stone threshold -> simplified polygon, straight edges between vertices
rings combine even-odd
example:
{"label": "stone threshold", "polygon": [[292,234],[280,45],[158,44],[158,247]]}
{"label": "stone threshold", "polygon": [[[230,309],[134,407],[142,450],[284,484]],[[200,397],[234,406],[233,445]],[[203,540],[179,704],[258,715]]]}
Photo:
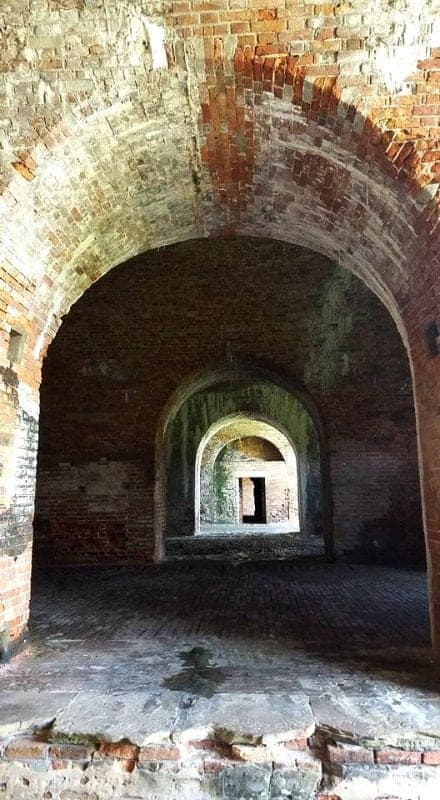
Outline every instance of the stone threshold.
{"label": "stone threshold", "polygon": [[254,533],[229,533],[225,531],[211,534],[199,534],[191,536],[170,537],[166,541],[166,561],[175,561],[189,558],[196,559],[211,559],[234,558],[256,560],[260,558],[278,560],[293,560],[307,558],[324,558],[324,544],[321,537],[314,537],[296,532]]}
{"label": "stone threshold", "polygon": [[48,714],[50,693],[41,692],[33,723],[30,716],[22,716],[19,729],[7,721],[0,730],[0,789],[5,800],[21,798],[52,800],[118,800],[128,798],[178,800],[238,800],[377,800],[385,797],[400,800],[437,800],[440,795],[440,724],[431,702],[420,698],[420,709],[411,705],[411,719],[402,714],[402,709],[376,697],[367,710],[357,698],[341,702],[327,695],[315,699],[304,695],[215,695],[210,698],[168,693],[159,698],[145,693],[119,696],[90,692],[52,698],[52,718],[43,720],[43,709]]}

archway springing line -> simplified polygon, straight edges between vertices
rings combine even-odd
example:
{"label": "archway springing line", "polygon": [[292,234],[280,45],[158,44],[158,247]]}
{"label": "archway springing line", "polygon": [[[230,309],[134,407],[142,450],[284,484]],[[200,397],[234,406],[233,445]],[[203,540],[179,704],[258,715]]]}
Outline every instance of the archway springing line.
{"label": "archway springing line", "polygon": [[195,469],[195,534],[238,533],[255,531],[257,526],[259,532],[300,531],[297,454],[290,438],[278,423],[257,414],[239,413],[230,415],[214,423],[202,438],[197,451]]}

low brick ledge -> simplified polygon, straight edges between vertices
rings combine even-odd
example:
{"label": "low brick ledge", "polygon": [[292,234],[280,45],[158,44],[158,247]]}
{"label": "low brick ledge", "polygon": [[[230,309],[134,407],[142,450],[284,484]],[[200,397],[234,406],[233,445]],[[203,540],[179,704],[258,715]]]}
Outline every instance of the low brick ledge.
{"label": "low brick ledge", "polygon": [[[424,750],[389,748],[382,749],[355,744],[339,743],[334,740],[325,741],[314,736],[309,739],[292,740],[274,746],[257,744],[226,743],[218,739],[212,739],[188,742],[184,744],[163,743],[138,746],[125,741],[84,743],[54,742],[40,733],[34,736],[21,734],[0,742],[0,760],[8,762],[45,762],[48,768],[61,769],[76,764],[84,766],[98,762],[116,765],[124,771],[130,772],[136,768],[142,768],[154,763],[202,761],[205,772],[217,771],[224,764],[241,762],[291,764],[297,760],[313,758],[322,762],[324,772],[331,772],[333,768],[354,764],[371,765],[440,767],[440,749]],[[331,795],[321,795],[327,800],[331,800]]]}

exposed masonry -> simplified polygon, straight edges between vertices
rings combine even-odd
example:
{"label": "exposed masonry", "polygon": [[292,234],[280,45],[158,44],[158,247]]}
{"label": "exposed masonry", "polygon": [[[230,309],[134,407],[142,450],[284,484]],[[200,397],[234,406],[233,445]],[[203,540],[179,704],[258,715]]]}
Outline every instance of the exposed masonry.
{"label": "exposed masonry", "polygon": [[[294,136],[301,151],[322,153],[322,175],[303,172],[303,180],[322,202],[306,206],[325,223],[326,203],[322,193],[331,194],[332,157],[325,143],[328,128],[332,149],[338,139],[353,152],[353,163],[345,178],[345,191],[330,211],[341,220],[349,194],[358,198],[349,211],[373,240],[375,226],[381,234],[384,217],[403,218],[404,197],[399,186],[407,180],[419,203],[429,203],[435,192],[436,159],[426,159],[420,136],[435,140],[438,110],[436,45],[435,2],[405,3],[405,10],[380,3],[381,25],[377,26],[378,3],[346,7],[321,4],[315,8],[294,4],[269,8],[230,8],[226,0],[205,4],[176,3],[169,8],[156,4],[148,18],[140,2],[126,5],[107,2],[97,9],[84,2],[70,8],[38,2],[26,13],[20,5],[4,19],[4,87],[6,114],[5,135],[5,183],[13,182],[5,195],[7,261],[30,279],[39,281],[47,271],[55,273],[37,287],[39,303],[49,301],[45,338],[67,305],[61,295],[70,291],[69,304],[91,279],[134,253],[170,241],[170,225],[175,238],[204,233],[234,221],[254,183],[254,155],[260,151],[260,125],[255,132],[250,110],[267,92],[294,105],[296,115],[308,122]],[[63,280],[59,297],[49,298],[58,282],[56,263],[61,258],[71,264],[70,281]],[[212,177],[214,192],[231,199],[231,208],[224,219],[210,197]],[[383,182],[374,164],[380,162],[389,176],[387,193],[376,196],[373,184]],[[116,186],[131,186],[124,203],[124,226],[117,222],[122,205]],[[356,185],[368,167],[371,201],[367,199],[368,187]],[[377,203],[391,203],[390,214],[381,215]],[[32,231],[27,224],[28,212],[34,215]],[[319,121],[323,142],[313,129]],[[412,226],[403,225],[407,241]],[[370,214],[375,225],[364,227]],[[348,160],[343,156],[339,163],[344,170]],[[420,212],[410,203],[409,213]],[[308,226],[303,235],[315,235]],[[167,52],[166,69],[162,44]],[[392,76],[391,63],[399,74]]]}
{"label": "exposed masonry", "polygon": [[[194,388],[190,396],[174,414],[167,428],[165,448],[167,480],[165,533],[167,537],[190,535],[199,529],[198,509],[199,489],[199,461],[203,443],[224,420],[225,415],[230,419],[247,413],[278,425],[295,445],[300,455],[302,530],[306,535],[313,534],[322,522],[325,511],[320,509],[320,458],[318,437],[309,413],[295,396],[254,374],[240,377],[237,364],[227,379],[223,377],[217,387],[214,383],[203,390]],[[237,336],[237,323],[232,320],[228,308],[236,302],[230,294],[215,298],[209,290],[212,304],[206,305],[207,320],[217,318],[219,324],[214,326],[217,353],[230,347],[242,348],[246,343]],[[242,285],[249,310],[254,306],[258,317],[258,306],[265,307],[270,313],[271,299],[265,294],[260,298],[256,294],[252,300],[249,290],[251,284],[262,277],[259,269],[254,275],[249,272]],[[224,248],[219,267],[224,272],[226,285],[228,285],[228,265],[231,259],[231,252]],[[252,262],[257,260],[258,247],[251,242],[249,255]],[[179,330],[182,350],[185,324],[183,320]],[[269,268],[270,254],[267,250],[263,260]],[[253,310],[243,329],[250,329]],[[273,364],[280,353],[280,346],[273,353]],[[202,348],[209,343],[205,333],[202,337]],[[180,269],[179,284],[186,282]],[[268,331],[263,331],[263,338],[269,343]],[[230,342],[233,334],[235,344],[226,345],[225,338]],[[236,284],[234,294],[236,299],[240,284]],[[201,352],[197,364],[201,365],[203,357]],[[221,439],[223,435],[221,428],[216,435]],[[193,313],[201,320],[199,313],[195,308]],[[216,436],[210,441],[215,448]],[[259,345],[259,356],[264,352]],[[217,335],[220,331],[220,343]]]}
{"label": "exposed masonry", "polygon": [[[289,474],[284,460],[278,450],[263,447],[251,449],[254,442],[249,442],[249,437],[238,442],[233,441],[225,446],[214,460],[202,467],[201,480],[201,524],[212,522],[228,522],[233,524],[243,524],[243,515],[255,515],[255,494],[251,480],[251,476],[262,476],[264,480],[264,519],[258,520],[263,523],[280,522],[288,523],[291,518],[291,530],[298,530],[297,476],[296,469]],[[240,478],[242,481],[240,503]]]}
{"label": "exposed masonry", "polygon": [[[295,452],[288,439],[274,427],[257,420],[236,418],[230,417],[219,430],[213,430],[211,437],[207,439],[200,456],[200,467],[196,462],[196,490],[200,479],[200,522],[215,522],[218,515],[229,509],[229,522],[240,523],[239,514],[239,487],[237,482],[242,475],[252,474],[253,464],[246,465],[241,462],[247,458],[254,462],[259,461],[256,474],[269,474],[271,470],[273,477],[267,489],[272,496],[267,509],[267,491],[266,495],[266,522],[291,521],[291,530],[299,530],[298,499],[298,467]],[[249,493],[252,485],[248,483],[248,498],[253,509],[253,492]],[[198,521],[197,516],[199,499],[196,492],[196,532],[198,532]],[[232,461],[230,470],[224,462],[225,457]],[[271,466],[265,462],[271,460],[277,462]],[[240,467],[244,467],[245,471],[240,472]]]}
{"label": "exposed masonry", "polygon": [[434,800],[440,782],[440,749],[405,749],[394,747],[373,747],[343,738],[325,728],[317,727],[308,738],[275,741],[264,745],[257,734],[251,743],[225,731],[207,739],[188,738],[180,743],[155,743],[139,746],[128,741],[54,741],[49,728],[35,736],[16,736],[0,742],[0,778],[6,799],[15,797],[62,800],[79,795],[85,800],[107,800],[109,791],[124,791],[131,798],[131,792],[142,788],[142,797],[153,797],[159,789],[160,796],[183,797],[233,799],[239,797],[278,800],[287,797],[303,797],[309,800],[350,800],[359,797],[380,799],[378,792],[392,790],[394,798],[407,797],[406,792],[422,800]]}
{"label": "exposed masonry", "polygon": [[[2,260],[0,267],[0,431],[2,552],[0,556],[0,643],[24,633],[28,612],[39,388],[42,360],[65,314],[85,290],[113,267],[153,248],[210,235],[267,237],[310,248],[360,276],[390,310],[408,351],[416,409],[434,635],[440,644],[440,487],[439,362],[427,351],[425,331],[439,319],[440,49],[438,0],[354,0],[336,3],[281,0],[264,5],[254,0],[178,0],[145,4],[144,0],[6,0],[0,11],[0,237]],[[244,795],[274,799],[307,792],[310,800],[376,800],[390,797],[438,800],[439,749],[354,741],[319,725],[292,745],[226,741],[218,731],[207,743],[169,743],[167,751],[130,743],[50,741],[50,729],[27,744],[17,739],[6,742],[0,764],[0,792],[39,800],[105,800],[110,796],[179,795],[179,800]],[[395,431],[413,432],[412,423],[395,416],[391,427],[381,418],[381,449],[376,441],[365,460],[359,458],[359,441],[372,439],[366,418],[358,441],[347,442],[338,423],[344,398],[332,394],[334,371],[327,366],[352,331],[331,292],[325,305],[343,324],[310,354],[323,354],[317,371],[310,362],[303,372],[319,400],[326,400],[332,440],[332,479],[336,486],[335,520],[344,549],[357,545],[360,526],[369,542],[377,541],[371,498],[391,482],[402,486],[405,503],[416,485],[414,453],[408,460],[405,436],[394,438]],[[86,512],[94,511],[107,554],[119,561],[152,556],[153,436],[151,429],[141,469],[119,456],[93,465],[113,487],[130,481],[132,495],[117,494],[113,518],[103,511],[102,497],[94,495]],[[71,507],[71,489],[91,467],[58,461],[59,481],[68,474],[64,508]],[[371,382],[373,394],[394,403],[411,396],[409,375],[398,395],[393,384]],[[156,421],[176,383],[161,373],[162,390],[144,410]],[[24,333],[24,351],[18,360],[9,358],[11,330]],[[66,514],[53,539],[63,545],[69,521]],[[377,509],[385,520],[392,500],[384,492]],[[396,468],[388,442],[394,442],[405,466]],[[370,494],[350,492],[350,486],[365,485],[368,474]],[[401,517],[404,507],[398,493],[391,498]],[[369,352],[369,339],[361,339],[361,352]],[[70,520],[73,534],[79,530],[77,517]],[[181,379],[195,366],[187,360]],[[340,360],[342,379],[348,362]]]}

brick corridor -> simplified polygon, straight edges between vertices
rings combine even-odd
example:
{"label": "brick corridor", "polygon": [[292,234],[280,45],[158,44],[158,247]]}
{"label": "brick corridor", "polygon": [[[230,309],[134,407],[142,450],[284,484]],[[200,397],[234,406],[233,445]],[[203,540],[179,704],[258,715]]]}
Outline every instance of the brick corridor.
{"label": "brick corridor", "polygon": [[34,581],[31,621],[31,637],[41,640],[58,636],[72,639],[101,640],[196,636],[225,638],[278,639],[313,644],[331,644],[332,648],[375,648],[407,646],[423,647],[429,644],[426,579],[423,571],[375,566],[333,565],[318,563],[267,562],[242,565],[187,562],[139,569],[76,569],[37,574]]}

